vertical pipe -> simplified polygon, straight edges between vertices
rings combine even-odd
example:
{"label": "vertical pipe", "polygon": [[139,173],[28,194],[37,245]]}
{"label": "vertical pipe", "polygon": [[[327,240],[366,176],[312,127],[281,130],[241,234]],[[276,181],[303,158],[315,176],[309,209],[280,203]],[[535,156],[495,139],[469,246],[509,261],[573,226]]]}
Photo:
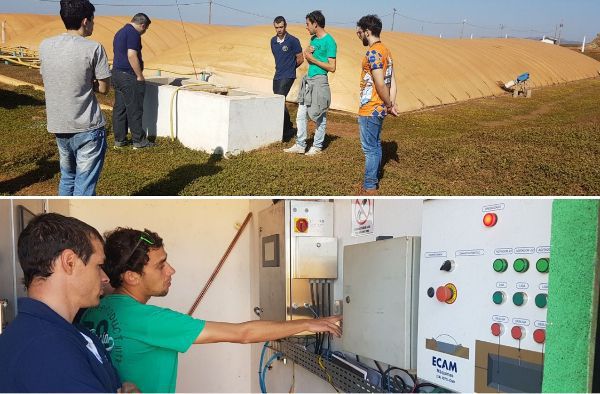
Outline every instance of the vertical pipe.
{"label": "vertical pipe", "polygon": [[586,36],[584,36],[582,45],[581,50],[582,53],[586,52],[585,51],[586,40]]}

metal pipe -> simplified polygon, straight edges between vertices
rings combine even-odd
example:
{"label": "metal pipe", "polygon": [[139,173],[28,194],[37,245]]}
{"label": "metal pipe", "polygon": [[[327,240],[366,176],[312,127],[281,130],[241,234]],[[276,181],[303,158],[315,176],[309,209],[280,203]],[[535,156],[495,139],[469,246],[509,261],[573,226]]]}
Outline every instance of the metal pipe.
{"label": "metal pipe", "polygon": [[251,211],[246,217],[244,221],[229,246],[219,263],[192,306],[188,312],[188,315],[192,315],[209,288],[216,277],[239,238],[252,217]]}
{"label": "metal pipe", "polygon": [[6,319],[6,308],[8,304],[8,301],[4,299],[0,299],[0,334],[2,334],[7,322],[5,321]]}

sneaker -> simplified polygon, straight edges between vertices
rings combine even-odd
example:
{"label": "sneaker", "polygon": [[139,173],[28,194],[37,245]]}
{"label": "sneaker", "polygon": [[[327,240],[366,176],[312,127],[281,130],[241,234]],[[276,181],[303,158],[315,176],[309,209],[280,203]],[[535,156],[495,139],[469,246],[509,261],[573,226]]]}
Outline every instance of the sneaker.
{"label": "sneaker", "polygon": [[322,153],[322,149],[313,146],[313,147],[310,148],[308,152],[305,153],[305,155],[310,156],[317,155]]}
{"label": "sneaker", "polygon": [[114,146],[115,149],[125,148],[126,147],[132,144],[131,143],[131,142],[127,140],[123,141],[115,141]]}
{"label": "sneaker", "polygon": [[133,148],[134,150],[146,148],[150,148],[156,146],[156,144],[147,140],[144,141],[138,144],[134,143],[133,146]]}
{"label": "sneaker", "polygon": [[286,153],[289,153],[304,154],[306,149],[296,144],[295,143],[292,147],[282,150]]}

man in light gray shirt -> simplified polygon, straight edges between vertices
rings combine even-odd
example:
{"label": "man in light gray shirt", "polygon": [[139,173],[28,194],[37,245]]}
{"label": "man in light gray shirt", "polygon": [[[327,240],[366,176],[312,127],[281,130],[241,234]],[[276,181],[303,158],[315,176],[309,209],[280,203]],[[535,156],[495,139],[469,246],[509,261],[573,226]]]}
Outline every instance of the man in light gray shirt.
{"label": "man in light gray shirt", "polygon": [[94,92],[105,94],[109,91],[110,72],[106,53],[101,44],[85,38],[93,33],[95,7],[87,0],[60,0],[60,15],[68,32],[44,40],[40,45],[41,73],[44,81],[47,116],[47,128],[49,132],[55,134],[60,158],[61,177],[58,191],[61,196],[95,195],[97,182],[103,165],[107,145],[106,140],[105,120]]}

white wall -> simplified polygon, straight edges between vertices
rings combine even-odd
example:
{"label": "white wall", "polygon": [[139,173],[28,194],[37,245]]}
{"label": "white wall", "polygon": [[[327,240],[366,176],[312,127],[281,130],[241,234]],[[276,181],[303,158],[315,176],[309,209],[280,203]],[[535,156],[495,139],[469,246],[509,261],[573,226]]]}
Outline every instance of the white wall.
{"label": "white wall", "polygon": [[[217,265],[237,231],[236,226],[242,223],[250,208],[249,200],[70,200],[70,215],[89,223],[102,232],[112,229],[117,226],[125,226],[139,229],[145,227],[160,234],[164,241],[169,261],[176,270],[171,289],[167,297],[151,299],[150,303],[186,313]],[[180,356],[177,390],[183,392],[242,392],[257,391],[258,383],[252,391],[250,376],[255,371],[250,362],[251,347],[247,345],[215,344],[211,345],[195,345],[186,353]],[[194,314],[198,318],[216,321],[240,322],[252,319],[251,286],[250,276],[252,227],[250,225],[244,232],[215,281]]]}

